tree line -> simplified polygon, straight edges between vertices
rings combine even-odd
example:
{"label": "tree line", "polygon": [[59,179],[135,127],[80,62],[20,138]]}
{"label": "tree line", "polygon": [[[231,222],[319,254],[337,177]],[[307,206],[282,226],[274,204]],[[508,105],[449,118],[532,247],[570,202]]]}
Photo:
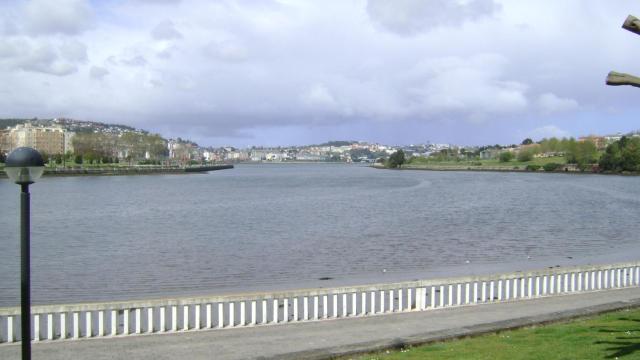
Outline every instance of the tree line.
{"label": "tree line", "polygon": [[133,132],[126,132],[120,135],[104,133],[79,133],[75,135],[72,141],[74,150],[75,160],[77,163],[88,162],[99,162],[106,163],[117,162],[117,159],[121,157],[130,160],[146,159],[147,154],[153,160],[160,159],[167,156],[168,152],[166,140],[159,135]]}
{"label": "tree line", "polygon": [[[585,168],[598,162],[599,155],[595,143],[590,140],[578,141],[573,138],[564,138],[560,139],[556,138],[546,138],[534,144],[530,139],[523,140],[523,146],[519,152],[515,156],[518,161],[523,162],[531,161],[535,155],[542,154],[547,154],[565,156],[566,163],[571,164],[575,164],[580,168]],[[503,162],[511,160],[514,155],[509,156],[502,153],[499,158]]]}

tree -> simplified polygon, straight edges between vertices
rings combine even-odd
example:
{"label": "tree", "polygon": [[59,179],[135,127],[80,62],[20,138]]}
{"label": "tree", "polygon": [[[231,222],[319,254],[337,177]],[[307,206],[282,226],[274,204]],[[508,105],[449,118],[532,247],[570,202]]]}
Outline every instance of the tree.
{"label": "tree", "polygon": [[592,141],[583,141],[577,142],[574,140],[569,143],[566,152],[567,163],[574,164],[581,168],[589,164],[593,164],[597,162],[597,149],[595,145]]}
{"label": "tree", "polygon": [[514,157],[513,153],[509,151],[504,151],[499,154],[499,161],[502,162],[507,162],[511,161]]}
{"label": "tree", "polygon": [[529,145],[533,144],[533,143],[532,139],[528,138],[527,138],[522,141],[522,145]]}
{"label": "tree", "polygon": [[398,150],[390,156],[388,161],[387,163],[389,168],[398,168],[402,166],[405,162],[405,155],[403,150]]}
{"label": "tree", "polygon": [[4,163],[6,159],[6,155],[2,152],[0,152],[0,163]]}
{"label": "tree", "polygon": [[618,141],[614,142],[607,147],[599,162],[599,166],[601,170],[611,172],[617,172],[626,171],[635,172],[640,171],[640,138],[633,138],[623,137]]}

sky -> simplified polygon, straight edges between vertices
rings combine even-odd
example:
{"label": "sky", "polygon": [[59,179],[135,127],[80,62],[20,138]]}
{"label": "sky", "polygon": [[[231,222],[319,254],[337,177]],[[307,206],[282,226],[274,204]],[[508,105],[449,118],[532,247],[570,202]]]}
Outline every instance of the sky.
{"label": "sky", "polygon": [[299,145],[335,140],[355,140],[390,144],[445,143],[472,145],[520,143],[524,138],[600,135],[639,130],[640,88],[605,86],[605,77],[610,70],[640,75],[640,37],[620,28],[628,14],[640,15],[640,2],[628,0],[609,1],[595,0],[258,0],[230,1],[201,0],[5,0],[0,2],[0,118],[44,118],[61,117],[130,125],[171,137],[188,138],[206,146]]}

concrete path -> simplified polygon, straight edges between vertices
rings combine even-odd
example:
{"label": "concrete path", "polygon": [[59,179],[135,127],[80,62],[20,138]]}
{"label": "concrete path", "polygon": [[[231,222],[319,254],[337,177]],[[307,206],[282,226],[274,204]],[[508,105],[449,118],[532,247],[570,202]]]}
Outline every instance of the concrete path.
{"label": "concrete path", "polygon": [[[350,354],[364,351],[444,339],[572,318],[617,309],[640,306],[640,287],[575,295],[568,295],[514,302],[459,307],[439,310],[367,317],[259,327],[191,332],[172,334],[145,335],[111,338],[45,342],[33,344],[33,359],[253,359],[321,359],[340,354]],[[0,345],[0,359],[20,359],[20,345]]]}

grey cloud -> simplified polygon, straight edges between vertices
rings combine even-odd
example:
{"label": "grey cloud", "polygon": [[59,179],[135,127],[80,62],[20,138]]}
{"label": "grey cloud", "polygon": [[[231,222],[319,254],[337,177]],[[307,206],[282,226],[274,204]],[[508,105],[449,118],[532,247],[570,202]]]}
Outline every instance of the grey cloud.
{"label": "grey cloud", "polygon": [[46,45],[37,48],[28,55],[19,59],[15,63],[15,67],[16,67],[25,71],[36,72],[52,75],[63,76],[77,72],[77,67],[71,63],[60,61],[55,51],[50,46]]}
{"label": "grey cloud", "polygon": [[111,65],[116,66],[120,65],[118,63],[117,57],[113,55],[111,56],[109,56],[105,61]]}
{"label": "grey cloud", "polygon": [[[97,16],[96,29],[82,34],[82,43],[89,45],[88,54],[62,49],[69,36],[36,37],[0,35],[0,73],[6,88],[19,86],[12,98],[0,97],[0,108],[22,111],[17,104],[29,102],[24,108],[62,113],[68,105],[80,116],[125,121],[146,128],[172,126],[164,135],[193,132],[201,134],[200,127],[211,133],[201,138],[221,136],[258,138],[281,132],[283,140],[290,129],[319,126],[310,131],[328,137],[328,129],[345,128],[359,123],[372,134],[384,134],[381,123],[389,129],[418,125],[435,132],[422,132],[427,139],[453,141],[470,138],[499,143],[512,129],[525,136],[527,129],[541,128],[535,134],[563,132],[543,125],[556,124],[568,131],[575,131],[576,118],[596,108],[619,108],[621,113],[632,113],[635,92],[629,89],[604,87],[602,79],[608,68],[633,69],[638,45],[620,28],[619,7],[599,2],[501,2],[500,7],[489,0],[402,0],[380,1],[288,2],[270,6],[256,0],[212,5],[206,1],[183,2],[183,6],[153,6],[140,2],[105,2]],[[565,13],[570,10],[579,18],[588,18],[588,5],[609,9],[601,22],[578,23],[566,29]],[[80,67],[81,76],[56,77],[22,73],[16,69],[61,75],[75,71],[74,66]],[[40,85],[46,79],[64,101],[52,98]],[[461,126],[455,131],[438,129],[446,120]],[[37,55],[33,49],[48,42],[52,48]],[[28,31],[26,20],[15,20],[21,31]],[[408,129],[405,134],[417,134],[421,128]],[[181,31],[182,39],[176,38],[171,29]],[[174,24],[159,21],[170,16]],[[529,25],[525,31],[517,25],[525,22]],[[383,31],[407,36],[381,35]],[[487,129],[482,135],[471,129]],[[476,25],[469,22],[491,18]],[[89,57],[89,65],[79,65]],[[552,115],[563,110],[561,118]],[[114,16],[123,21],[112,22]]]}
{"label": "grey cloud", "polygon": [[77,67],[71,63],[61,60],[58,54],[50,44],[35,42],[35,48],[32,43],[22,39],[9,40],[0,38],[0,64],[8,69],[13,70],[18,69],[29,72],[35,72],[60,76],[68,75],[77,71]]}
{"label": "grey cloud", "polygon": [[105,68],[96,66],[92,66],[89,73],[91,78],[93,79],[100,80],[104,78],[105,76],[109,74],[109,71]]}
{"label": "grey cloud", "polygon": [[25,10],[26,16],[26,27],[29,32],[33,34],[42,35],[56,34],[57,33],[71,35],[80,33],[90,28],[93,23],[93,12],[88,2],[84,0],[58,0],[54,1],[46,0],[31,0],[26,6]]}
{"label": "grey cloud", "polygon": [[127,59],[122,59],[120,62],[125,65],[130,66],[139,67],[147,65],[147,60],[142,56],[135,56],[135,57]]}
{"label": "grey cloud", "polygon": [[152,37],[157,40],[166,40],[179,39],[183,37],[183,35],[175,29],[173,22],[169,20],[162,20],[151,32]]}
{"label": "grey cloud", "polygon": [[148,84],[153,87],[156,88],[163,87],[164,85],[164,83],[162,81],[154,79],[150,79],[149,81],[148,79]]}
{"label": "grey cloud", "polygon": [[5,59],[11,58],[16,56],[21,53],[21,49],[25,48],[26,44],[22,43],[22,44],[16,41],[11,41],[7,39],[0,38],[0,58]]}
{"label": "grey cloud", "polygon": [[164,48],[163,48],[157,52],[156,56],[159,58],[163,59],[167,59],[171,58],[172,54],[177,48],[176,46],[168,46]]}
{"label": "grey cloud", "polygon": [[0,23],[0,33],[1,35],[10,36],[18,34],[18,29],[17,25],[13,22],[9,20],[5,20]]}
{"label": "grey cloud", "polygon": [[368,0],[367,11],[370,18],[375,24],[388,31],[403,35],[412,35],[441,26],[454,26],[462,24],[466,21],[473,20],[492,15],[500,8],[493,0],[396,0],[392,1],[382,0]]}
{"label": "grey cloud", "polygon": [[84,63],[88,61],[87,46],[81,42],[76,40],[70,40],[64,42],[60,47],[60,53],[63,58],[71,62],[77,62]]}

